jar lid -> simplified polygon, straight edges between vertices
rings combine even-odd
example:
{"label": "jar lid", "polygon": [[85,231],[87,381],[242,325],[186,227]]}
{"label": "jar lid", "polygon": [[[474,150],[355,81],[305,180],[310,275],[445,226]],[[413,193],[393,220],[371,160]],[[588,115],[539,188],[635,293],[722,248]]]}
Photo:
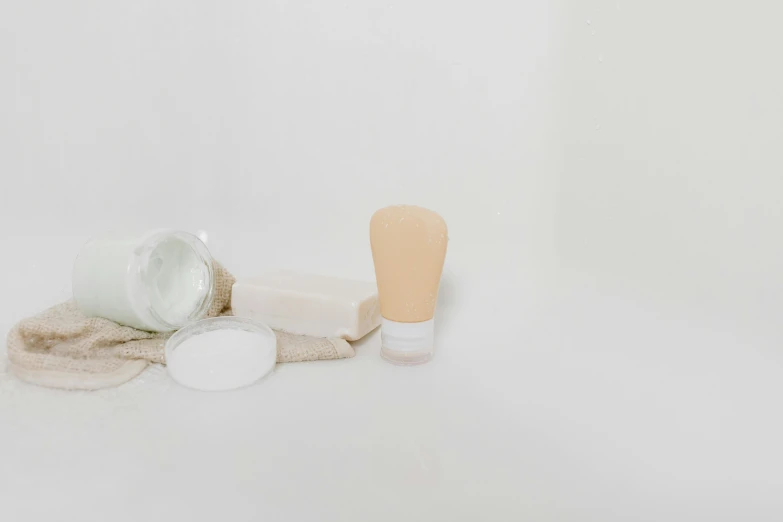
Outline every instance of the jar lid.
{"label": "jar lid", "polygon": [[275,333],[266,325],[249,319],[233,317],[217,317],[202,320],[189,324],[180,330],[167,341],[165,347],[165,356],[168,372],[175,382],[187,387],[205,391],[230,390],[250,385],[262,378],[274,368],[277,354]]}

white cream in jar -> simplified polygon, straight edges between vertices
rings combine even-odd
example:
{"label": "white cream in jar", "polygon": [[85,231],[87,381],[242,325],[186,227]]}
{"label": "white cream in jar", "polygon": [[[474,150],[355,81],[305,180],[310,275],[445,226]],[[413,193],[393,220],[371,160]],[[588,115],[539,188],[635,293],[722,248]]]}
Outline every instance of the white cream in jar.
{"label": "white cream in jar", "polygon": [[88,316],[103,317],[121,324],[149,331],[164,332],[176,330],[190,322],[203,318],[211,305],[215,286],[212,257],[203,242],[196,236],[181,231],[158,230],[138,235],[111,234],[93,239],[83,246],[74,265],[73,276],[73,293],[77,306]]}

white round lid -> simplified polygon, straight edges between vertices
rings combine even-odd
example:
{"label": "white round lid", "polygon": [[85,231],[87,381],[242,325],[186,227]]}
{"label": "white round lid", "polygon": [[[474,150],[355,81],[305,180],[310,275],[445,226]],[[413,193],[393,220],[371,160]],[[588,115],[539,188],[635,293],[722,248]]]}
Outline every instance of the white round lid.
{"label": "white round lid", "polygon": [[165,347],[165,357],[169,375],[178,383],[189,388],[206,391],[230,390],[250,385],[262,378],[274,368],[276,361],[276,335],[267,325],[249,319],[233,317],[216,317],[191,323],[180,330],[167,341]]}

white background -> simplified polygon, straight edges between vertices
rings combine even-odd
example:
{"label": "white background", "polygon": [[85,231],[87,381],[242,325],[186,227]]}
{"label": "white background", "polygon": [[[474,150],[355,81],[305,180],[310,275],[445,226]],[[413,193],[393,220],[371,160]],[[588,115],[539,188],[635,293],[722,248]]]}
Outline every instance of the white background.
{"label": "white background", "polygon": [[437,358],[422,368],[400,369],[380,361],[377,333],[357,345],[356,359],[282,366],[271,378],[241,392],[208,396],[172,386],[161,367],[119,389],[88,394],[51,391],[20,383],[0,367],[0,508],[14,520],[62,519],[329,520],[780,520],[783,515],[780,399],[783,395],[783,251],[780,195],[783,188],[783,101],[779,25],[783,10],[775,2],[560,0],[462,2],[439,0],[135,2],[0,0],[0,282],[0,324],[5,332],[15,321],[70,296],[70,264],[86,237],[113,227],[207,229],[213,254],[240,277],[279,267],[366,279],[374,277],[367,236],[370,214],[385,204],[416,203],[441,212],[450,227],[450,242],[439,304]]}

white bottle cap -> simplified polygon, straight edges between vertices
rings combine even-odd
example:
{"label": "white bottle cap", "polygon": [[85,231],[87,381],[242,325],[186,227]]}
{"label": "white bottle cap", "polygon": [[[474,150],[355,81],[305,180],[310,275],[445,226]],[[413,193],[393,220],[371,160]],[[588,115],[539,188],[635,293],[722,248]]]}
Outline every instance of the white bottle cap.
{"label": "white bottle cap", "polygon": [[381,325],[381,337],[382,349],[386,352],[385,356],[392,352],[397,352],[406,359],[405,354],[431,354],[434,342],[434,318],[424,322],[407,323],[397,322],[383,318]]}

